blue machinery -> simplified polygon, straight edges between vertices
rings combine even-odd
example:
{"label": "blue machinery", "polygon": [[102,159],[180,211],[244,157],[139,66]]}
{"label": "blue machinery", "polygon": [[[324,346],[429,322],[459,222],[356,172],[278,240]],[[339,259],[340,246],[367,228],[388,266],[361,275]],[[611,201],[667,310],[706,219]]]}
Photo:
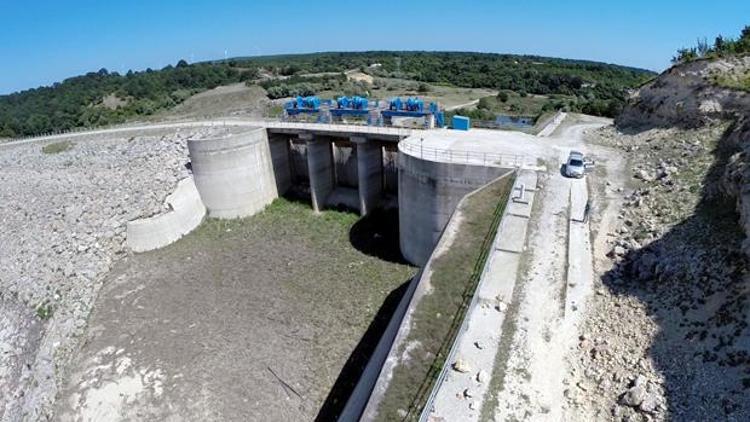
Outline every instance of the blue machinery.
{"label": "blue machinery", "polygon": [[399,96],[388,101],[387,108],[381,108],[379,101],[370,102],[367,98],[356,96],[350,97],[342,96],[335,100],[321,100],[315,96],[308,97],[298,97],[294,100],[287,102],[285,106],[285,112],[287,116],[296,116],[302,114],[317,115],[317,122],[327,122],[334,118],[340,119],[347,116],[359,116],[367,118],[368,125],[390,125],[393,117],[424,118],[426,127],[444,127],[444,114],[440,109],[437,103],[430,103],[426,111],[423,100],[416,97],[410,97],[403,101]]}
{"label": "blue machinery", "polygon": [[403,117],[424,118],[426,119],[430,116],[434,116],[434,125],[437,127],[444,127],[444,113],[439,108],[438,104],[433,102],[429,104],[429,109],[425,112],[424,103],[421,99],[414,97],[410,97],[403,102],[400,97],[394,97],[389,103],[388,110],[383,110],[382,115],[387,121],[395,117]]}
{"label": "blue machinery", "polygon": [[291,116],[297,115],[303,113],[318,113],[320,110],[321,102],[319,98],[315,96],[311,96],[305,97],[298,96],[295,100],[290,101],[286,103],[285,108],[286,113]]}

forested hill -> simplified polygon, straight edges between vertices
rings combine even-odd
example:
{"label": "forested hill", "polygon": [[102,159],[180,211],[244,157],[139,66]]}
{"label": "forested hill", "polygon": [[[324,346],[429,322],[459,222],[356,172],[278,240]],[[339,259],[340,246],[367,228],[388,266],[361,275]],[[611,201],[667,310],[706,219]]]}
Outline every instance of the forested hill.
{"label": "forested hill", "polygon": [[358,68],[376,77],[394,77],[465,87],[502,89],[531,94],[556,94],[576,96],[586,112],[610,116],[623,105],[627,90],[652,77],[653,73],[645,70],[602,63],[531,56],[454,52],[359,52],[355,53],[324,53],[238,58],[222,61],[191,64],[181,61],[175,66],[168,66],[160,70],[130,71],[124,75],[104,69],[69,79],[51,86],[0,96],[0,138],[117,123],[172,107],[195,93],[221,85],[245,81],[249,85],[260,81],[260,77],[286,76],[322,72],[342,72]]}

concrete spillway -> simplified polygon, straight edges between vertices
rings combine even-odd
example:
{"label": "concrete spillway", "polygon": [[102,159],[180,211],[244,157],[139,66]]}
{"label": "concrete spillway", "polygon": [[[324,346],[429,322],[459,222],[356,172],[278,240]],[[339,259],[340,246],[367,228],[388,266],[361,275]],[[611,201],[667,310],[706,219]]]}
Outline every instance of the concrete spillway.
{"label": "concrete spillway", "polygon": [[[514,166],[499,162],[489,163],[484,155],[482,164],[469,161],[439,160],[416,151],[412,142],[397,135],[354,133],[338,133],[334,136],[328,132],[309,130],[293,133],[261,127],[254,127],[210,139],[190,139],[188,143],[195,185],[210,217],[219,218],[245,217],[257,213],[297,182],[308,185],[312,209],[319,211],[326,207],[344,205],[358,210],[364,216],[382,204],[387,195],[397,195],[399,208],[400,242],[401,252],[409,262],[421,266],[426,262],[458,202],[468,193],[507,172]],[[393,184],[393,158],[397,157],[397,184]]]}

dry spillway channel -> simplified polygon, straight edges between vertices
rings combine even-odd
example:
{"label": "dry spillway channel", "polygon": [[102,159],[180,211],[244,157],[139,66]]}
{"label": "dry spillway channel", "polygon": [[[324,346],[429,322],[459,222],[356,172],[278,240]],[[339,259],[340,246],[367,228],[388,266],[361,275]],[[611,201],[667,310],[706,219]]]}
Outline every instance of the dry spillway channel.
{"label": "dry spillway channel", "polygon": [[330,211],[315,216],[307,205],[280,198],[258,215],[240,220],[207,220],[194,232],[162,250],[126,257],[110,273],[90,319],[90,330],[76,362],[72,366],[57,413],[64,420],[109,420],[123,418],[143,420],[187,419],[192,420],[308,420],[336,415],[376,341],[379,327],[384,326],[415,270],[392,254],[398,247],[398,231],[388,213],[363,220],[351,213]]}

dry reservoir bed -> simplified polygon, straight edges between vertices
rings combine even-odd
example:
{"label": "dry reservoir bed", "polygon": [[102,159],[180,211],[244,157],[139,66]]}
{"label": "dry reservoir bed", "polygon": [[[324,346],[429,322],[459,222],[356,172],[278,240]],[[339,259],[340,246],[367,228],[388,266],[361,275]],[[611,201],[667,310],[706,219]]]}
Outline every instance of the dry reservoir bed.
{"label": "dry reservoir bed", "polygon": [[57,416],[64,420],[299,420],[328,419],[336,415],[385,324],[415,269],[398,261],[392,252],[398,248],[397,218],[384,214],[375,221],[360,220],[357,215],[330,210],[315,216],[307,205],[279,198],[262,213],[247,219],[230,221],[207,220],[196,231],[163,250],[128,257],[118,263],[108,277],[96,303],[85,344],[72,368],[58,404]]}

